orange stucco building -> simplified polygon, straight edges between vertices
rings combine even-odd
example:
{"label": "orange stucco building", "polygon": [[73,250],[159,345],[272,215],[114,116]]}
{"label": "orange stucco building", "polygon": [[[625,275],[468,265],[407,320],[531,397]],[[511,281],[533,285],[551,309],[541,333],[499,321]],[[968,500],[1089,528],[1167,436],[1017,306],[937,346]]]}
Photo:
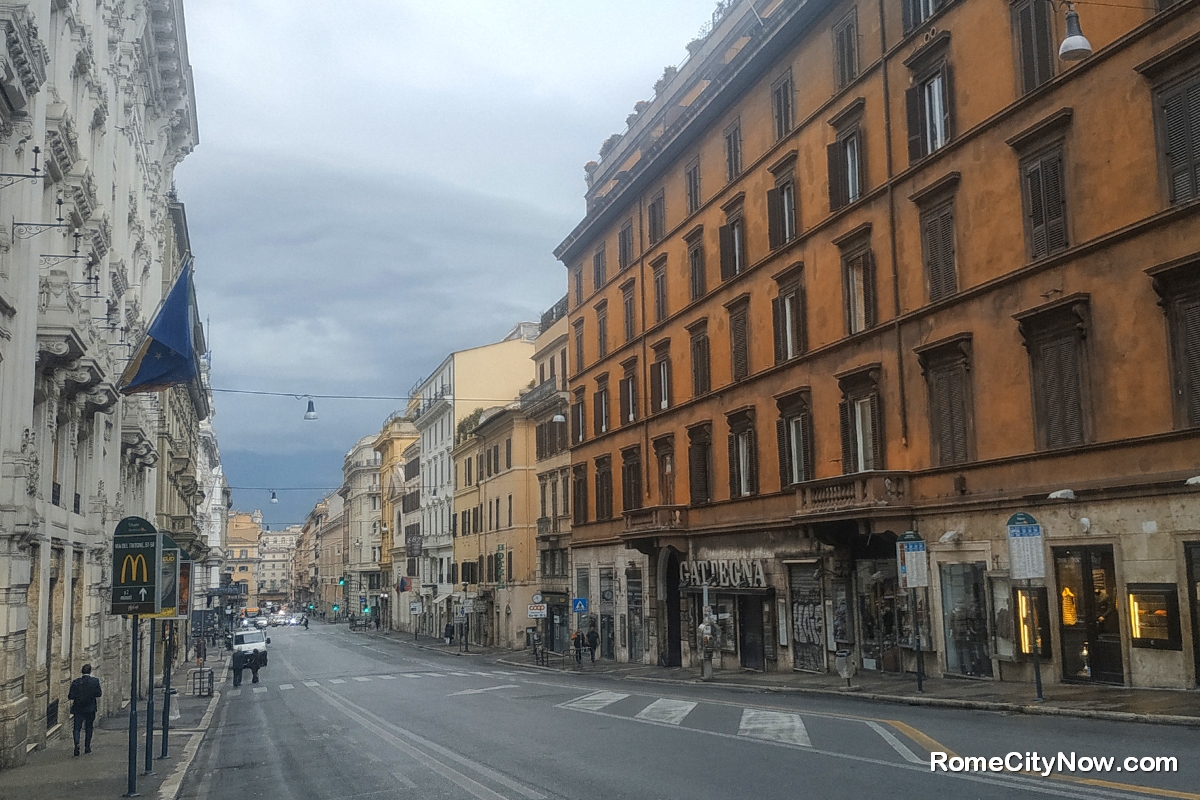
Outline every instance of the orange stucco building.
{"label": "orange stucco building", "polygon": [[[720,625],[718,667],[825,672],[846,649],[860,670],[909,671],[915,668],[914,599],[929,673],[1032,681],[1031,654],[1039,646],[1047,680],[1195,687],[1200,661],[1200,488],[1186,481],[1200,472],[1200,117],[1200,4],[1187,0],[1159,10],[1087,5],[1080,20],[1093,52],[1080,60],[1060,60],[1066,9],[1041,0],[812,0],[722,4],[683,65],[668,70],[622,136],[611,137],[588,168],[587,215],[555,252],[568,270],[571,361],[572,564],[593,565],[584,592],[607,580],[610,614],[620,618],[615,658],[690,664],[705,585]],[[916,532],[928,547],[928,587],[906,592],[897,575],[896,539]],[[1043,534],[1031,551],[1044,560],[1044,578],[1021,579],[1033,565],[1010,558],[1009,521],[1016,514]],[[620,642],[635,626],[645,634],[635,651]]]}

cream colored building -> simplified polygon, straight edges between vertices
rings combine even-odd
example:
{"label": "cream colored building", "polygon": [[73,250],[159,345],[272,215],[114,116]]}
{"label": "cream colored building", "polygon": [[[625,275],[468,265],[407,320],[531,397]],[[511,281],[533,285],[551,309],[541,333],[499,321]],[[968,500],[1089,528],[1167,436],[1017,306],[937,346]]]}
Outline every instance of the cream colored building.
{"label": "cream colored building", "polygon": [[301,526],[297,525],[288,527],[281,531],[263,530],[260,537],[259,550],[260,557],[257,577],[259,599],[265,609],[269,603],[273,610],[287,606],[291,599],[292,559],[301,530]]}
{"label": "cream colored building", "polygon": [[375,435],[361,438],[345,456],[343,468],[344,481],[339,493],[344,501],[347,551],[345,579],[346,607],[353,616],[377,617],[378,601],[381,589],[380,564],[382,556],[382,530],[380,476],[381,457],[374,450]]}
{"label": "cream colored building", "polygon": [[405,449],[419,438],[417,431],[405,412],[395,412],[384,424],[372,447],[380,459],[379,478],[381,505],[381,542],[379,612],[383,627],[393,629],[397,622],[397,597],[401,575],[395,568],[395,542],[402,537],[401,521],[405,479]]}
{"label": "cream colored building", "polygon": [[242,606],[249,608],[260,607],[258,592],[259,586],[260,542],[263,531],[262,524],[263,517],[260,509],[249,513],[233,511],[228,522],[226,557],[224,567],[224,571],[231,576],[232,585],[244,584],[245,588],[242,595]]}

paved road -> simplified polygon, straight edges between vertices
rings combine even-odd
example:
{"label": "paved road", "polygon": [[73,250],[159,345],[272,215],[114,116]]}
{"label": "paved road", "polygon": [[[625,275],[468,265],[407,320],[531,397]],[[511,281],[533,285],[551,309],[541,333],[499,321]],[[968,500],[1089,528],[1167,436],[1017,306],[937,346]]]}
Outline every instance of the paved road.
{"label": "paved road", "polygon": [[[498,664],[476,657],[454,657],[328,625],[315,625],[309,630],[273,628],[270,661],[258,686],[246,681],[238,692],[225,681],[212,726],[179,795],[184,800],[435,798],[510,800],[661,798],[750,798],[817,797],[962,798],[1061,797],[1100,800],[1158,796],[1200,800],[1200,731],[1183,728],[895,706],[845,699],[742,692],[714,687],[623,681],[608,676],[549,673]],[[1129,756],[1175,757],[1178,772],[1056,772],[1049,777],[1009,773],[930,772],[931,750],[962,756],[1002,757],[1013,751],[1117,758],[1113,769]]]}

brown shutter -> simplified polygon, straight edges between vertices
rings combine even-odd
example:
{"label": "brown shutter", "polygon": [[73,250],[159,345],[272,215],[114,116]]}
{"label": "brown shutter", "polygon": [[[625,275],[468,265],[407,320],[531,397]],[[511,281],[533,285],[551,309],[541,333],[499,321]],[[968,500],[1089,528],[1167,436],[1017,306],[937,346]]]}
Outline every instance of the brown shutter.
{"label": "brown shutter", "polygon": [[730,499],[740,497],[740,478],[738,466],[736,436],[734,433],[730,433],[728,437],[729,476],[730,486]]}
{"label": "brown shutter", "polygon": [[1023,92],[1028,93],[1039,84],[1039,75],[1035,61],[1037,47],[1034,32],[1034,6],[1041,0],[1027,0],[1024,5],[1020,6],[1016,11],[1023,88]]}
{"label": "brown shutter", "polygon": [[870,395],[870,412],[872,419],[872,440],[870,444],[873,455],[874,469],[879,470],[884,469],[884,452],[883,421],[880,409],[880,400],[877,390]]}
{"label": "brown shutter", "polygon": [[747,311],[740,311],[731,317],[730,323],[732,352],[731,357],[732,378],[736,381],[744,379],[749,374],[748,351]]}
{"label": "brown shutter", "polygon": [[912,5],[915,0],[901,0],[902,12],[902,21],[904,34],[908,33],[913,29],[915,20]]}
{"label": "brown shutter", "polygon": [[637,420],[638,416],[638,397],[636,376],[631,375],[627,380],[629,385],[629,394],[628,421],[633,422]]}
{"label": "brown shutter", "polygon": [[807,321],[806,290],[802,281],[796,289],[796,306],[793,321],[795,329],[794,333],[797,351],[802,353],[807,351]]}
{"label": "brown shutter", "polygon": [[948,62],[941,67],[943,94],[943,118],[946,141],[953,139],[954,135],[955,112],[954,108],[955,100],[953,77],[953,68]]}
{"label": "brown shutter", "polygon": [[654,414],[660,411],[662,404],[663,388],[662,383],[660,362],[655,362],[651,368],[651,406],[650,413]]}
{"label": "brown shutter", "polygon": [[700,505],[708,502],[707,481],[707,462],[706,445],[693,443],[688,448],[689,479],[690,501],[691,505]]}
{"label": "brown shutter", "polygon": [[806,412],[801,415],[802,422],[801,427],[803,438],[803,448],[802,452],[803,462],[803,467],[801,478],[806,481],[815,479],[814,442],[814,427],[811,412]]}
{"label": "brown shutter", "polygon": [[594,425],[593,426],[594,436],[600,436],[604,431],[604,422],[602,414],[603,409],[602,398],[602,392],[596,392],[593,396]]}
{"label": "brown shutter", "polygon": [[1166,158],[1171,202],[1183,202],[1196,197],[1195,167],[1197,146],[1196,137],[1200,135],[1200,82],[1195,82],[1165,96],[1163,101],[1164,134],[1166,149]]}
{"label": "brown shutter", "polygon": [[860,257],[862,259],[864,319],[866,328],[874,327],[877,323],[877,303],[875,265],[872,250],[867,250],[862,253]]}
{"label": "brown shutter", "polygon": [[1046,220],[1042,168],[1041,162],[1034,162],[1026,167],[1026,189],[1028,193],[1030,225],[1030,244],[1031,254],[1034,259],[1041,258],[1047,254],[1046,233]]}
{"label": "brown shutter", "polygon": [[839,403],[842,455],[842,468],[843,474],[850,474],[858,471],[856,460],[855,441],[849,402],[844,400]]}
{"label": "brown shutter", "polygon": [[1059,341],[1061,373],[1061,399],[1063,419],[1063,445],[1081,444],[1084,440],[1082,399],[1080,382],[1082,377],[1079,364],[1080,344],[1073,336]]}
{"label": "brown shutter", "polygon": [[672,404],[672,380],[671,363],[669,358],[664,361],[665,366],[665,370],[663,374],[663,386],[662,390],[668,409]]}
{"label": "brown shutter", "polygon": [[955,234],[955,226],[954,215],[952,207],[947,207],[939,216],[939,228],[937,232],[939,240],[939,249],[942,260],[940,274],[941,279],[939,296],[947,296],[956,292],[957,288],[954,238]]}
{"label": "brown shutter", "polygon": [[785,417],[776,421],[778,463],[779,465],[781,491],[785,489],[792,484],[791,467],[792,456],[790,451],[788,421]]}
{"label": "brown shutter", "polygon": [[937,370],[931,374],[930,386],[931,392],[931,424],[933,428],[933,440],[937,449],[936,464],[941,465],[955,463],[953,459],[953,448],[951,443],[953,422],[949,372],[945,370]]}
{"label": "brown shutter", "polygon": [[829,194],[831,212],[837,211],[848,203],[848,182],[844,153],[844,146],[842,142],[838,141],[827,146]]}
{"label": "brown shutter", "polygon": [[767,190],[767,204],[769,235],[769,247],[774,250],[783,243],[782,211],[779,187]]}
{"label": "brown shutter", "polygon": [[1200,301],[1194,301],[1180,305],[1179,310],[1182,351],[1180,355],[1183,383],[1187,391],[1187,412],[1189,426],[1200,426]]}
{"label": "brown shutter", "polygon": [[908,137],[908,151],[910,163],[914,163],[926,155],[924,128],[924,107],[922,95],[923,87],[919,83],[906,89],[905,96]]}
{"label": "brown shutter", "polygon": [[772,298],[772,310],[774,338],[774,363],[779,364],[785,360],[785,319],[782,306],[782,297]]}
{"label": "brown shutter", "polygon": [[960,366],[948,373],[948,394],[951,429],[950,442],[952,463],[960,463],[968,460],[967,419],[966,396],[966,376],[965,367]]}
{"label": "brown shutter", "polygon": [[720,262],[721,280],[727,280],[734,276],[735,262],[734,246],[731,228],[728,224],[719,228],[720,258]]}
{"label": "brown shutter", "polygon": [[619,425],[626,425],[630,420],[629,408],[630,409],[632,400],[630,391],[632,382],[630,378],[622,378],[619,383]]}
{"label": "brown shutter", "polygon": [[1048,253],[1056,252],[1067,247],[1065,211],[1065,194],[1063,180],[1062,155],[1060,150],[1048,155],[1042,159],[1042,178],[1044,190],[1046,229],[1046,244]]}
{"label": "brown shutter", "polygon": [[751,427],[748,432],[747,442],[748,454],[747,462],[748,468],[748,483],[751,494],[757,494],[759,491],[757,458],[757,444],[756,429]]}
{"label": "brown shutter", "polygon": [[938,220],[938,214],[925,214],[922,219],[922,231],[925,262],[930,300],[934,301],[940,298],[941,286],[942,281],[941,274],[942,261],[939,249],[940,243]]}

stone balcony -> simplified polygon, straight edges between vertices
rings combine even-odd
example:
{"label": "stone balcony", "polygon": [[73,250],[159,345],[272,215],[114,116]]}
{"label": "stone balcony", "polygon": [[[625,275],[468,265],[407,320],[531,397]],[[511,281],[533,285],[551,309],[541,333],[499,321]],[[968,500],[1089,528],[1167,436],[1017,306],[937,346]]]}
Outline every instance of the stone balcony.
{"label": "stone balcony", "polygon": [[797,488],[797,517],[841,516],[879,510],[896,510],[908,507],[911,503],[908,472],[903,471],[870,471],[806,482]]}
{"label": "stone balcony", "polygon": [[675,531],[686,529],[688,507],[684,505],[661,505],[623,512],[624,520],[624,535],[646,532]]}

